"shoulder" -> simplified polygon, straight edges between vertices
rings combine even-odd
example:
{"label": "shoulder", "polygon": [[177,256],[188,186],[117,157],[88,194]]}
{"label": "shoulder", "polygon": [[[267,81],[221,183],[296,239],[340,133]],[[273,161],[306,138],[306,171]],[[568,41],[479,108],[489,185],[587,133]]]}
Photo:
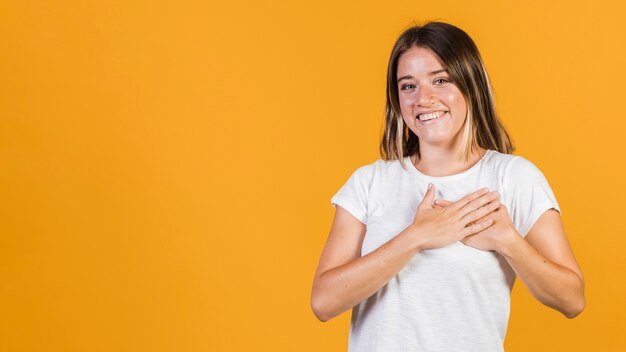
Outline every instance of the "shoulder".
{"label": "shoulder", "polygon": [[495,152],[495,157],[499,159],[499,175],[500,181],[504,188],[516,194],[528,192],[536,188],[548,188],[548,182],[545,176],[539,168],[533,162],[526,158],[518,155],[504,154]]}
{"label": "shoulder", "polygon": [[360,166],[353,170],[348,180],[349,183],[353,183],[362,184],[370,183],[377,169],[379,164],[379,160],[365,164]]}
{"label": "shoulder", "polygon": [[502,153],[492,150],[491,150],[489,162],[494,169],[497,169],[502,176],[506,178],[522,178],[530,176],[536,176],[543,175],[537,166],[532,162],[522,156]]}
{"label": "shoulder", "polygon": [[521,156],[515,156],[511,159],[508,171],[508,176],[514,178],[520,178],[524,180],[531,181],[541,179],[541,180],[545,179],[544,175],[538,167],[534,163],[527,159]]}
{"label": "shoulder", "polygon": [[349,178],[349,182],[357,184],[364,187],[370,187],[375,184],[394,182],[405,175],[406,170],[402,168],[399,160],[389,160],[377,159],[377,160],[361,166],[354,170]]}
{"label": "shoulder", "polygon": [[520,156],[509,154],[502,153],[494,150],[489,150],[489,157],[487,161],[492,165],[496,165],[500,167],[508,167],[517,159],[521,158]]}
{"label": "shoulder", "polygon": [[360,177],[371,177],[376,174],[383,173],[390,173],[397,172],[402,169],[402,167],[399,160],[389,160],[377,159],[377,160],[359,167],[354,171],[354,174]]}
{"label": "shoulder", "polygon": [[353,171],[353,176],[361,178],[365,177],[369,177],[374,174],[378,166],[379,162],[378,160],[361,166],[357,168],[357,169]]}

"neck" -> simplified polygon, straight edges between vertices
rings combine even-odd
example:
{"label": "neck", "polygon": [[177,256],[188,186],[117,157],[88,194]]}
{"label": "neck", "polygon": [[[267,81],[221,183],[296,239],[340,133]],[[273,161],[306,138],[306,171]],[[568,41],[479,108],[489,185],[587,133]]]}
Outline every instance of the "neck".
{"label": "neck", "polygon": [[450,148],[445,146],[427,145],[420,144],[420,152],[421,158],[417,160],[417,155],[413,155],[411,158],[416,168],[423,174],[430,176],[447,176],[457,174],[467,170],[480,161],[486,150],[478,146],[471,152],[468,161],[461,157],[462,151],[460,147],[454,148]]}

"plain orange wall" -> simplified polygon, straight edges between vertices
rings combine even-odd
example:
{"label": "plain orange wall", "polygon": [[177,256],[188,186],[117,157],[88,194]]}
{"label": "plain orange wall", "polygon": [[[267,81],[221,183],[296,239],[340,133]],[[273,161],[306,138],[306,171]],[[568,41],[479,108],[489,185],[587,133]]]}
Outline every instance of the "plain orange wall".
{"label": "plain orange wall", "polygon": [[535,163],[546,175],[560,203],[566,231],[586,279],[587,309],[572,321],[535,300],[520,281],[515,284],[510,322],[505,345],[507,351],[625,351],[626,307],[624,210],[626,177],[624,92],[626,52],[624,10],[616,1],[446,1],[321,1],[306,3],[290,1],[207,2],[203,1],[17,1],[0,3],[0,351],[346,351],[350,312],[321,324],[309,308],[311,283],[334,213],[329,200],[357,167],[376,161],[383,116],[386,66],[393,41],[413,21],[445,20],[466,30],[478,44],[493,82],[499,111],[518,147],[516,152]]}

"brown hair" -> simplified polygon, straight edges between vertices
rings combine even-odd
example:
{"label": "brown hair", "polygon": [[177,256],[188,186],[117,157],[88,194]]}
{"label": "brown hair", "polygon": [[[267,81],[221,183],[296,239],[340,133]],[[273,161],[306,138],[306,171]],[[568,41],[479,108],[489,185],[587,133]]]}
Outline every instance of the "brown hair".
{"label": "brown hair", "polygon": [[421,47],[430,49],[437,55],[449,72],[451,80],[459,89],[466,101],[468,110],[463,132],[463,156],[466,161],[477,146],[487,149],[492,149],[502,153],[511,154],[514,148],[511,138],[497,115],[490,81],[478,50],[472,39],[460,28],[441,22],[429,22],[420,26],[413,26],[403,32],[395,43],[389,59],[387,76],[385,125],[380,145],[380,153],[383,160],[391,160],[398,159],[404,169],[403,157],[416,153],[420,159],[419,138],[404,123],[399,103],[397,80],[397,70],[399,57],[413,47]]}

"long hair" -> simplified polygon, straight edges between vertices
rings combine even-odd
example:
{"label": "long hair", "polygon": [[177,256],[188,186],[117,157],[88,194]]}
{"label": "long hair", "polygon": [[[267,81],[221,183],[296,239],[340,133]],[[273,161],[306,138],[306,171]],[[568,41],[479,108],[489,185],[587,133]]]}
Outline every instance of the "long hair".
{"label": "long hair", "polygon": [[454,84],[459,88],[467,104],[467,117],[464,123],[462,142],[464,146],[462,156],[466,161],[477,146],[487,149],[492,149],[502,153],[511,154],[514,150],[513,143],[503,124],[497,116],[491,84],[478,49],[469,35],[459,28],[443,22],[429,22],[423,25],[410,27],[402,33],[393,47],[388,64],[386,95],[385,125],[380,144],[380,154],[383,160],[399,160],[404,169],[404,157],[416,153],[420,159],[419,138],[404,123],[399,102],[397,79],[398,61],[401,55],[413,47],[421,47],[430,49],[437,55],[447,69]]}

